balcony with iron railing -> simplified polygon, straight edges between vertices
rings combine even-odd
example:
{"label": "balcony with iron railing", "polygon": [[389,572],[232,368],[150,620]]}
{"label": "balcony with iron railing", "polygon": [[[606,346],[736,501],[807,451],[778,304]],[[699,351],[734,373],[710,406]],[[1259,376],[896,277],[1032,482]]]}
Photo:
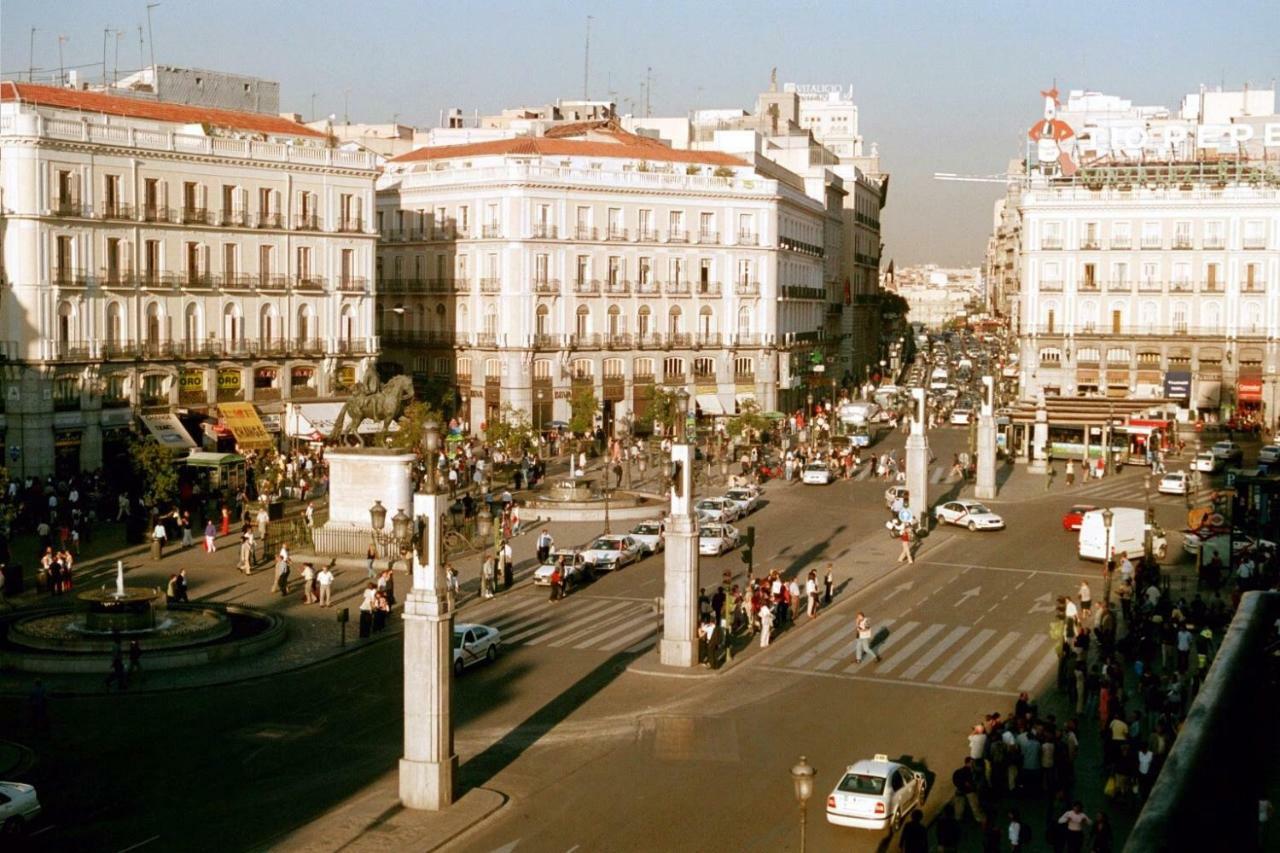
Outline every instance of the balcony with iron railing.
{"label": "balcony with iron railing", "polygon": [[269,213],[264,213],[260,212],[255,215],[254,222],[254,227],[261,229],[280,229],[284,227],[284,222],[283,217],[279,212]]}
{"label": "balcony with iron railing", "polygon": [[757,281],[737,281],[734,286],[735,294],[742,296],[758,296],[760,293],[760,283]]}
{"label": "balcony with iron railing", "polygon": [[300,231],[320,231],[323,227],[323,221],[317,214],[302,214],[294,216],[294,229]]}
{"label": "balcony with iron railing", "polygon": [[580,241],[594,241],[598,239],[598,232],[596,228],[583,225],[579,225],[575,227],[574,235],[574,239]]}
{"label": "balcony with iron railing", "polygon": [[593,295],[600,293],[600,282],[597,280],[578,280],[573,282],[573,293],[581,295]]}
{"label": "balcony with iron railing", "polygon": [[698,332],[695,338],[695,345],[699,347],[721,347],[723,339],[721,333],[703,332]]}
{"label": "balcony with iron railing", "polygon": [[496,223],[491,223],[483,225],[482,229],[482,237],[488,239],[501,238],[502,236],[501,226]]}
{"label": "balcony with iron railing", "polygon": [[54,200],[50,210],[51,215],[59,217],[69,217],[76,218],[88,216],[89,212],[87,207],[80,199],[72,197],[62,197]]}
{"label": "balcony with iron railing", "polygon": [[693,346],[695,336],[691,333],[681,332],[675,332],[669,333],[665,336],[664,343],[665,347],[689,347]]}
{"label": "balcony with iron railing", "polygon": [[630,282],[624,280],[616,279],[614,280],[607,280],[605,283],[605,292],[614,295],[624,295],[630,293]]}
{"label": "balcony with iron railing", "polygon": [[405,232],[398,229],[391,229],[381,232],[381,238],[383,242],[389,243],[402,242],[405,238]]}
{"label": "balcony with iron railing", "polygon": [[220,210],[217,220],[217,224],[224,227],[247,227],[248,223],[248,215],[245,210]]}
{"label": "balcony with iron railing", "polygon": [[740,231],[737,235],[737,244],[747,246],[759,246],[759,236],[757,233]]}
{"label": "balcony with iron railing", "polygon": [[605,236],[605,240],[610,241],[625,241],[629,239],[629,234],[628,229],[620,227],[611,227],[607,229]]}
{"label": "balcony with iron railing", "polygon": [[556,225],[548,223],[536,223],[532,226],[531,235],[531,239],[556,239],[558,236],[558,229]]}
{"label": "balcony with iron railing", "polygon": [[1264,279],[1255,279],[1251,281],[1248,280],[1241,282],[1240,289],[1241,293],[1264,293],[1266,289],[1266,283]]}
{"label": "balcony with iron railing", "polygon": [[1242,241],[1242,247],[1246,250],[1261,250],[1266,248],[1267,242],[1265,237],[1257,236],[1245,236]]}
{"label": "balcony with iron railing", "polygon": [[185,224],[208,225],[213,223],[212,211],[204,207],[182,206],[180,213],[181,224]]}
{"label": "balcony with iron railing", "polygon": [[1161,237],[1157,236],[1143,236],[1141,239],[1140,248],[1144,250],[1160,250],[1163,246],[1163,241]]}
{"label": "balcony with iron railing", "polygon": [[134,207],[130,204],[118,201],[113,203],[103,205],[101,209],[101,217],[106,220],[114,220],[133,221],[135,218],[135,212]]}
{"label": "balcony with iron railing", "polygon": [[1131,237],[1124,236],[1122,237],[1112,237],[1110,244],[1110,250],[1131,250],[1133,245]]}
{"label": "balcony with iron railing", "polygon": [[1221,293],[1225,292],[1224,282],[1217,280],[1213,281],[1203,281],[1199,283],[1199,292],[1204,293]]}
{"label": "balcony with iron railing", "polygon": [[689,281],[669,281],[664,284],[664,291],[666,295],[677,297],[687,297],[691,295],[691,289]]}
{"label": "balcony with iron railing", "polygon": [[636,240],[639,242],[657,242],[658,236],[656,230],[645,228],[640,228],[636,234]]}
{"label": "balcony with iron railing", "polygon": [[717,244],[719,241],[719,233],[716,231],[710,231],[704,230],[698,232],[697,238],[699,244]]}
{"label": "balcony with iron railing", "polygon": [[1190,235],[1178,234],[1174,235],[1171,246],[1175,250],[1190,250],[1194,248],[1193,240]]}
{"label": "balcony with iron railing", "polygon": [[470,293],[472,288],[471,283],[469,279],[452,279],[452,291],[459,294],[466,293]]}
{"label": "balcony with iron railing", "polygon": [[307,275],[301,275],[295,277],[292,283],[293,289],[301,291],[312,292],[319,292],[324,290],[324,278]]}
{"label": "balcony with iron railing", "polygon": [[1063,289],[1063,282],[1060,280],[1042,280],[1039,284],[1039,290],[1042,292],[1061,292]]}
{"label": "balcony with iron railing", "polygon": [[51,283],[63,289],[76,289],[88,287],[92,281],[92,277],[88,270],[69,266],[56,267],[52,270]]}
{"label": "balcony with iron railing", "polygon": [[1098,250],[1101,248],[1101,244],[1098,238],[1086,236],[1081,241],[1080,246],[1081,250]]}
{"label": "balcony with iron railing", "polygon": [[1208,235],[1203,239],[1202,248],[1206,250],[1221,250],[1225,248],[1225,239],[1219,235]]}
{"label": "balcony with iron railing", "polygon": [[1046,236],[1042,238],[1040,248],[1043,250],[1061,250],[1063,247],[1063,239],[1059,236]]}
{"label": "balcony with iron railing", "polygon": [[1104,287],[1105,291],[1111,293],[1132,292],[1133,283],[1126,281],[1109,281],[1104,283]]}
{"label": "balcony with iron railing", "polygon": [[554,294],[560,292],[560,279],[535,279],[533,283],[534,293]]}
{"label": "balcony with iron railing", "polygon": [[1190,293],[1194,291],[1194,284],[1189,280],[1169,281],[1168,290],[1171,293]]}
{"label": "balcony with iron railing", "polygon": [[667,243],[688,243],[689,241],[687,230],[681,229],[673,229],[668,232],[667,237]]}
{"label": "balcony with iron railing", "polygon": [[601,334],[591,333],[589,334],[574,334],[569,337],[569,347],[576,350],[591,349],[600,349],[603,343]]}
{"label": "balcony with iron railing", "polygon": [[642,280],[635,283],[635,291],[637,295],[655,295],[659,293],[661,289],[658,282],[651,280]]}
{"label": "balcony with iron railing", "polygon": [[143,206],[141,210],[142,216],[142,220],[146,222],[159,223],[171,221],[171,211],[169,207],[161,205],[148,204]]}
{"label": "balcony with iron railing", "polygon": [[696,293],[700,296],[720,296],[722,292],[722,287],[721,282],[711,281],[699,282],[696,289]]}
{"label": "balcony with iron railing", "polygon": [[559,349],[562,346],[563,336],[556,334],[550,334],[543,332],[538,332],[533,335],[533,346],[538,349],[547,350]]}
{"label": "balcony with iron railing", "polygon": [[1081,292],[1098,292],[1101,290],[1101,286],[1100,282],[1096,280],[1085,280],[1077,284],[1077,290]]}
{"label": "balcony with iron railing", "polygon": [[482,277],[480,280],[480,292],[490,294],[499,293],[501,290],[501,279],[496,277]]}
{"label": "balcony with iron railing", "polygon": [[344,216],[339,219],[336,230],[340,233],[363,233],[364,229],[363,218],[361,217]]}
{"label": "balcony with iron railing", "polygon": [[627,333],[606,333],[604,340],[605,349],[618,350],[632,349],[634,343],[634,339],[632,335]]}
{"label": "balcony with iron railing", "polygon": [[1140,293],[1159,293],[1165,290],[1164,281],[1142,280],[1137,283],[1137,291]]}
{"label": "balcony with iron railing", "polygon": [[368,278],[361,276],[348,276],[339,276],[335,281],[335,290],[340,292],[355,293],[365,293],[368,289]]}
{"label": "balcony with iron railing", "polygon": [[[1172,324],[1107,324],[1097,325],[1085,324],[1069,329],[1057,323],[1052,329],[1043,324],[1029,324],[1023,327],[1026,334],[1054,338],[1072,336],[1079,338],[1119,339],[1129,337],[1181,337],[1202,338],[1218,340],[1230,337],[1223,325],[1199,326],[1176,322]],[[1267,334],[1265,326],[1242,326],[1236,328],[1232,336],[1247,339],[1265,338]]]}

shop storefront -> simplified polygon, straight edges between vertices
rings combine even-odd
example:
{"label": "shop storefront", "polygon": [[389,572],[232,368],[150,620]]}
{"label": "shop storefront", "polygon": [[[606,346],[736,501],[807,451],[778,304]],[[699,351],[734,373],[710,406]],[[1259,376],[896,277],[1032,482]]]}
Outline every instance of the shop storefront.
{"label": "shop storefront", "polygon": [[1189,405],[1192,381],[1192,375],[1190,371],[1184,370],[1170,370],[1165,372],[1163,383],[1164,397],[1175,402],[1181,409],[1186,409]]}
{"label": "shop storefront", "polygon": [[82,430],[56,430],[54,434],[54,473],[59,478],[67,478],[79,474],[81,470],[81,447],[83,435]]}
{"label": "shop storefront", "polygon": [[179,374],[179,404],[186,406],[201,406],[207,404],[207,394],[205,382],[206,372],[203,368],[185,368]]}
{"label": "shop storefront", "polygon": [[255,402],[275,401],[281,399],[280,374],[279,368],[274,367],[259,367],[254,370],[254,398]]}
{"label": "shop storefront", "polygon": [[241,452],[267,449],[272,447],[274,443],[252,403],[229,403],[219,405],[219,413],[223,423],[234,435],[237,446]]}
{"label": "shop storefront", "polygon": [[242,400],[244,391],[243,386],[243,371],[239,368],[222,368],[217,371],[217,398],[218,402]]}
{"label": "shop storefront", "polygon": [[1234,417],[1240,427],[1260,423],[1263,419],[1263,379],[1261,370],[1253,370],[1246,373],[1243,369],[1237,379],[1236,388],[1236,409]]}
{"label": "shop storefront", "polygon": [[295,366],[290,369],[290,397],[295,398],[317,397],[316,377],[315,368],[310,366]]}
{"label": "shop storefront", "polygon": [[175,414],[166,412],[142,415],[141,419],[150,434],[163,446],[175,452],[183,452],[197,448],[196,443]]}
{"label": "shop storefront", "polygon": [[1126,398],[1130,395],[1129,374],[1128,370],[1105,370],[1106,394],[1107,398],[1120,399]]}

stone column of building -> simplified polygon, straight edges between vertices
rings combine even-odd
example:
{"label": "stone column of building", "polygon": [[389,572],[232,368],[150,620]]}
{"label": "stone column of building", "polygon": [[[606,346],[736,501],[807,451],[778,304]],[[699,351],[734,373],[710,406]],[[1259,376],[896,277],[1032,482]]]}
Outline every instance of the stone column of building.
{"label": "stone column of building", "polygon": [[926,414],[926,393],[924,388],[912,388],[911,393],[916,402],[916,413],[911,425],[911,432],[906,443],[907,486],[909,494],[909,507],[918,525],[927,525],[927,516],[929,504],[928,485],[928,469],[930,454],[925,432]]}
{"label": "stone column of building", "polygon": [[[1030,451],[1030,457],[1027,469],[1029,473],[1046,473],[1048,465],[1048,428],[1047,411],[1043,394],[1038,397]],[[1103,446],[1105,459],[1106,455],[1105,448],[1109,447],[1109,438],[1104,430]]]}
{"label": "stone column of building", "polygon": [[994,380],[992,376],[983,376],[984,398],[978,422],[977,451],[977,466],[975,496],[980,499],[994,499],[997,495],[996,468],[996,431],[994,413]]}
{"label": "stone column of building", "polygon": [[663,635],[660,645],[660,662],[665,665],[679,667],[693,667],[698,663],[697,624],[697,608],[699,584],[698,528],[693,511],[693,473],[694,447],[686,439],[685,415],[688,410],[688,391],[682,388],[677,394],[684,399],[677,410],[676,438],[672,446],[671,462],[679,469],[671,486],[671,512],[666,532],[664,562]]}
{"label": "stone column of building", "polygon": [[[448,498],[436,493],[434,477],[427,477],[425,494],[414,494],[414,516],[421,532],[413,563],[413,586],[404,604],[404,753],[399,765],[399,794],[404,807],[438,811],[452,805],[458,762],[454,749],[451,694],[453,673],[452,662],[453,614],[449,608],[442,544],[443,520]],[[429,424],[425,458],[435,458],[438,432]]]}

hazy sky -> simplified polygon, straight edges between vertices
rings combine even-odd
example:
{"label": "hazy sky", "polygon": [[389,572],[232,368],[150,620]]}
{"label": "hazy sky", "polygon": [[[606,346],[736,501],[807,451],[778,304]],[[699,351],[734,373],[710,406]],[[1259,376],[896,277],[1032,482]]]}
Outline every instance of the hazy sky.
{"label": "hazy sky", "polygon": [[[922,2],[659,0],[593,3],[574,0],[454,0],[445,3],[374,0],[165,0],[152,11],[157,62],[253,74],[282,83],[282,108],[310,116],[313,92],[316,114],[342,117],[347,89],[351,121],[399,121],[429,125],[445,107],[486,110],[582,96],[586,16],[592,15],[590,94],[640,106],[646,68],[652,67],[652,114],[673,116],[697,107],[750,107],[777,65],[780,81],[852,84],[865,140],[879,142],[882,162],[893,177],[884,222],[886,255],[902,263],[977,264],[982,255],[999,186],[935,182],[934,171],[998,174],[1021,149],[1021,133],[1041,115],[1040,88],[1090,88],[1171,107],[1201,83],[1266,86],[1280,73],[1280,2],[1270,0],[1100,3]],[[36,26],[34,63],[57,73],[61,33],[64,62],[93,77],[101,74],[105,28],[126,31],[119,43],[120,70],[139,68],[139,24],[146,28],[145,0],[0,0],[0,69],[6,79],[27,73],[30,29]],[[114,33],[106,56],[109,70],[116,66]]]}

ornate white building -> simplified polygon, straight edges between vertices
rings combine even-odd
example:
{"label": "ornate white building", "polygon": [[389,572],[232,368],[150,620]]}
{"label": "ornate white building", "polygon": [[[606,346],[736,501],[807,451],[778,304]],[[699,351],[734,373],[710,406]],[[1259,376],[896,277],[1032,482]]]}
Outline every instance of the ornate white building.
{"label": "ornate white building", "polygon": [[764,159],[757,163],[719,152],[676,149],[624,131],[608,120],[551,127],[542,135],[421,149],[390,161],[378,186],[380,319],[386,372],[410,372],[419,386],[446,386],[474,425],[493,418],[504,402],[530,412],[535,425],[568,419],[575,388],[593,389],[607,431],[643,415],[654,386],[687,387],[705,414],[732,412],[737,401],[753,397],[765,410],[804,403],[801,378],[792,373],[792,352],[804,357],[824,335],[824,235],[830,209],[839,210],[842,194],[837,179],[824,200],[806,194],[804,180]]}
{"label": "ornate white building", "polygon": [[0,87],[0,378],[4,403],[0,426],[7,463],[20,474],[65,473],[109,463],[120,453],[139,413],[151,424],[178,423],[195,432],[219,402],[250,401],[277,430],[287,404],[341,398],[375,358],[373,274],[377,239],[367,213],[373,205],[375,165],[372,155],[332,148],[323,134],[284,118],[5,81]]}
{"label": "ornate white building", "polygon": [[[1273,164],[1280,153],[1280,131],[1268,149],[1262,126],[1247,146],[1232,136],[1245,116],[1231,117],[1221,133],[1210,128],[1193,112],[1181,121],[1181,133],[1147,123],[1144,134],[1122,127],[1113,116],[1109,123],[1074,126],[1050,115],[1053,92],[1046,94],[1046,120],[1036,126],[1037,162],[1018,190],[1021,371],[1023,394],[1172,398],[1192,415],[1215,417],[1242,412],[1276,423],[1280,326],[1280,173]],[[1070,145],[1074,136],[1087,136],[1092,153]],[[1280,123],[1280,115],[1265,119],[1250,115],[1252,124]],[[1107,134],[1126,147],[1105,150]],[[1274,98],[1262,108],[1274,113]]]}

